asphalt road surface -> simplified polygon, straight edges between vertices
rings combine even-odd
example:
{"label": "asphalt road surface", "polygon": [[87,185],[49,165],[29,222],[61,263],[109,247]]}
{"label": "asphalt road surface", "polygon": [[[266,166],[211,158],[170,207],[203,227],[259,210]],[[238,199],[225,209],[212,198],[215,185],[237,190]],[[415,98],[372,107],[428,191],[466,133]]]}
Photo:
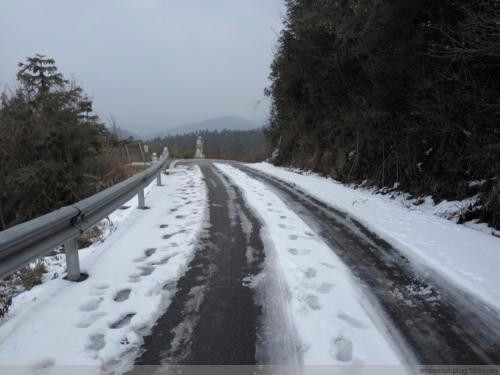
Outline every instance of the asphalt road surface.
{"label": "asphalt road surface", "polygon": [[[380,317],[400,346],[403,363],[437,365],[444,364],[477,365],[500,364],[500,317],[496,312],[428,270],[414,267],[405,256],[352,219],[288,184],[238,163],[230,163],[234,166],[271,187],[290,207],[314,229],[349,268],[372,303],[379,307]],[[239,190],[208,161],[198,161],[208,189],[210,226],[206,230],[186,274],[178,282],[176,294],[166,312],[157,322],[151,334],[145,338],[143,353],[136,361],[137,365],[177,364],[182,365],[252,365],[257,363],[258,327],[262,311],[251,289],[244,286],[245,278],[259,273],[265,256],[264,247],[259,233],[261,225],[248,207]]]}
{"label": "asphalt road surface", "polygon": [[[256,335],[260,308],[256,303],[251,289],[243,285],[245,278],[259,273],[264,255],[264,247],[259,235],[260,225],[258,221],[247,208],[240,193],[236,188],[228,186],[226,179],[209,163],[202,163],[201,168],[208,188],[209,216],[210,227],[206,231],[186,274],[179,280],[176,293],[167,311],[157,322],[150,336],[146,337],[142,356],[135,363],[139,365],[176,364],[185,365],[255,365],[256,345]],[[251,260],[247,255],[247,251],[252,251]],[[244,228],[248,229],[246,234]]]}

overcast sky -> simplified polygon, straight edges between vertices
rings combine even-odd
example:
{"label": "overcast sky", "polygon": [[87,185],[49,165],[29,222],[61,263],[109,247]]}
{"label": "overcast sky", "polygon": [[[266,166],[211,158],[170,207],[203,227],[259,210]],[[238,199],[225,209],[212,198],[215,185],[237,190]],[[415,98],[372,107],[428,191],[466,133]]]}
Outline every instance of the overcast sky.
{"label": "overcast sky", "polygon": [[269,106],[267,98],[256,108],[256,103],[264,99],[263,90],[268,84],[269,69],[284,10],[282,0],[5,0],[0,0],[0,86],[14,87],[17,63],[36,53],[46,54],[54,58],[60,71],[70,79],[73,75],[94,101],[94,108],[104,121],[112,114],[123,128],[142,133],[225,115],[237,115],[262,124],[267,117]]}

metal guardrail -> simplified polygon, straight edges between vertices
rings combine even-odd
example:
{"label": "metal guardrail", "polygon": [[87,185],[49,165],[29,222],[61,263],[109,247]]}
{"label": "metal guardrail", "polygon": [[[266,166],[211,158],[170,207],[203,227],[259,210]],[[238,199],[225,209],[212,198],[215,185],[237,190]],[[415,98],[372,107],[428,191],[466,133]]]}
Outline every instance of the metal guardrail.
{"label": "metal guardrail", "polygon": [[164,149],[163,155],[146,170],[134,176],[75,204],[63,207],[55,211],[0,232],[0,280],[37,259],[47,254],[61,245],[64,245],[67,267],[67,280],[76,281],[81,280],[77,241],[83,232],[96,224],[137,194],[138,198],[138,209],[145,209],[144,188],[152,182],[156,176],[158,186],[161,186],[161,172],[167,168],[169,159],[168,150]]}

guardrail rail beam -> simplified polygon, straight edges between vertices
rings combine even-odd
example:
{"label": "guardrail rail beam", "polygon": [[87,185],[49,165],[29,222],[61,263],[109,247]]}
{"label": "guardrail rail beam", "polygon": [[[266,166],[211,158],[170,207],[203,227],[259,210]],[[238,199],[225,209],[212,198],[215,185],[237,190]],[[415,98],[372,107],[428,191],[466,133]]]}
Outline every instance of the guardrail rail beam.
{"label": "guardrail rail beam", "polygon": [[0,280],[8,276],[37,259],[41,258],[60,246],[64,245],[67,267],[67,279],[73,281],[79,281],[83,280],[80,270],[78,247],[78,239],[80,235],[127,202],[137,194],[139,202],[139,208],[145,209],[144,189],[156,178],[159,185],[161,184],[161,172],[168,167],[169,155],[166,147],[160,159],[147,169],[111,187],[81,201],[54,211],[50,213],[0,232]]}

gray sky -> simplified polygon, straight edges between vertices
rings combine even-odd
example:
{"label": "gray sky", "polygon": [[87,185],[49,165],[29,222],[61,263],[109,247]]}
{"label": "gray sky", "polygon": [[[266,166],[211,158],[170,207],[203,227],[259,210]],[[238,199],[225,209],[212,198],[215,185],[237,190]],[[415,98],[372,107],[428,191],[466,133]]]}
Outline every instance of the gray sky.
{"label": "gray sky", "polygon": [[0,0],[0,86],[14,87],[17,63],[36,53],[46,54],[54,58],[60,71],[68,78],[74,76],[93,99],[95,111],[106,121],[111,113],[124,129],[144,133],[195,121],[226,115],[237,115],[261,123],[267,118],[269,103],[266,98],[256,109],[254,104],[264,98],[263,90],[268,84],[269,69],[284,10],[282,0]]}

